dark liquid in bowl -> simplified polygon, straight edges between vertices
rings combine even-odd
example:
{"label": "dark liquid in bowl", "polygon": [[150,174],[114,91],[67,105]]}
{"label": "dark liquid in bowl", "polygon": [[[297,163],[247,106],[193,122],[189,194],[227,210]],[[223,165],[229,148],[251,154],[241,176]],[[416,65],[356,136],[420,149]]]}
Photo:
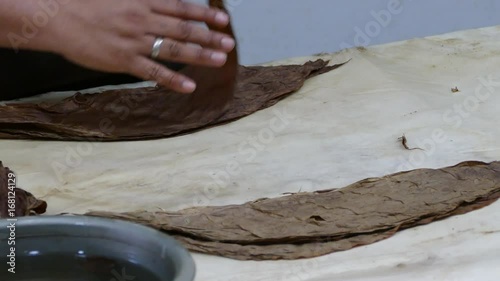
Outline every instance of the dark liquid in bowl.
{"label": "dark liquid in bowl", "polygon": [[3,270],[0,274],[0,280],[11,281],[160,281],[161,279],[146,268],[138,264],[124,260],[109,259],[104,257],[84,257],[80,256],[72,259],[67,256],[49,255],[51,256],[43,255],[44,256],[19,257],[16,261],[15,273],[8,272],[6,266],[6,260],[2,257]]}

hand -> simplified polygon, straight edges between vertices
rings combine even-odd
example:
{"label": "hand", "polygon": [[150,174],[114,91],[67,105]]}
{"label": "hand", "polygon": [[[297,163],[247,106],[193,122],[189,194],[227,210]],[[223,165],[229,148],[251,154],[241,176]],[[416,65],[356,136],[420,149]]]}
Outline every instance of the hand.
{"label": "hand", "polygon": [[164,87],[183,93],[192,93],[197,85],[191,79],[169,69],[150,58],[153,44],[157,37],[163,37],[164,41],[158,59],[167,61],[209,66],[222,66],[225,62],[228,54],[235,46],[234,39],[222,33],[210,31],[189,21],[203,22],[223,27],[228,24],[229,18],[227,14],[219,10],[176,0],[73,0],[61,6],[61,10],[50,25],[54,50],[69,60],[86,67],[105,72],[126,73],[148,81],[154,81]]}

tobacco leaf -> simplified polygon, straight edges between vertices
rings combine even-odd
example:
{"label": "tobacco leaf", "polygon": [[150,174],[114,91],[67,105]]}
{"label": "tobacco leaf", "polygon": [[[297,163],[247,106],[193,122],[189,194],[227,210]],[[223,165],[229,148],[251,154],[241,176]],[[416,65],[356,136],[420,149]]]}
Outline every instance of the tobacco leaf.
{"label": "tobacco leaf", "polygon": [[438,169],[421,169],[393,174],[378,178],[369,178],[340,189],[302,193],[271,199],[265,199],[238,205],[191,208],[176,212],[136,212],[118,213],[93,211],[84,215],[104,217],[126,220],[150,226],[172,235],[186,247],[193,251],[243,260],[265,260],[309,258],[372,243],[389,237],[400,230],[428,223],[451,216],[466,213],[489,205],[500,197],[500,162],[485,163],[469,161],[450,167]]}
{"label": "tobacco leaf", "polygon": [[[14,172],[7,167],[4,167],[2,162],[0,160],[0,218],[10,218],[41,214],[45,213],[47,206],[46,202],[42,200],[39,200],[29,192],[17,187],[17,178],[8,175],[14,175]],[[12,207],[14,211],[13,214],[15,216],[10,216]]]}
{"label": "tobacco leaf", "polygon": [[[198,86],[193,94],[182,94],[156,87],[114,90],[91,94],[77,94],[55,103],[22,104],[12,103],[0,107],[0,138],[9,139],[38,139],[61,140],[106,141],[139,140],[168,137],[188,133],[237,119],[273,105],[287,95],[300,89],[305,81],[313,76],[333,70],[341,65],[327,66],[328,62],[321,60],[300,65],[295,65],[268,67],[245,67],[238,64],[237,45],[234,50],[228,54],[228,59],[225,65],[219,68],[192,66],[185,68],[182,73],[196,81]],[[221,29],[209,25],[210,29],[220,31],[235,37],[230,23],[227,27]],[[219,0],[211,0],[209,5],[224,9],[223,1]]]}
{"label": "tobacco leaf", "polygon": [[[268,67],[238,67],[238,82],[232,99],[227,101],[228,90],[213,89],[191,94],[179,94],[166,90],[152,87],[133,89],[112,90],[94,94],[76,94],[57,103],[21,104],[10,104],[0,107],[0,139],[36,139],[59,140],[106,141],[141,140],[168,137],[188,133],[235,120],[271,106],[302,87],[305,80],[338,67],[343,64],[328,66],[326,61],[318,60],[301,65],[292,65]],[[204,89],[208,82],[199,84],[198,89]]]}

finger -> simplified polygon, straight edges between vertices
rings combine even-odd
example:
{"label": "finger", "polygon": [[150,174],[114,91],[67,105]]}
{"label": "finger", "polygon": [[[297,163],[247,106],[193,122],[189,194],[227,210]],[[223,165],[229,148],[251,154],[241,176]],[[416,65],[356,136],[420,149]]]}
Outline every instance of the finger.
{"label": "finger", "polygon": [[202,26],[191,23],[190,22],[171,17],[156,14],[151,17],[149,26],[150,28],[149,32],[153,35],[166,37],[185,42],[198,44],[205,47],[212,48],[229,52],[235,47],[235,41],[229,36],[223,33],[212,31],[207,29]]}
{"label": "finger", "polygon": [[204,22],[208,24],[213,24],[221,27],[226,26],[229,22],[229,15],[223,11],[219,9],[204,6],[199,4],[191,3],[187,3],[182,1],[176,0],[164,1],[166,0],[152,0],[151,5],[152,3],[153,11],[155,12],[180,18],[187,20],[195,21]]}
{"label": "finger", "polygon": [[133,64],[132,68],[129,73],[133,75],[146,81],[154,81],[163,87],[171,89],[180,93],[191,93],[195,90],[196,86],[195,82],[189,78],[176,72],[170,70],[164,66],[156,62],[145,57],[141,57],[143,56],[137,58]]}
{"label": "finger", "polygon": [[[161,46],[158,58],[160,60],[184,63],[188,64],[208,66],[218,67],[224,65],[227,60],[227,54],[223,52],[213,50],[194,45],[187,44],[185,43],[167,38],[165,38]],[[146,39],[148,43],[146,46],[153,46],[155,38],[149,35]],[[144,55],[150,55],[151,51],[150,47],[145,50]]]}

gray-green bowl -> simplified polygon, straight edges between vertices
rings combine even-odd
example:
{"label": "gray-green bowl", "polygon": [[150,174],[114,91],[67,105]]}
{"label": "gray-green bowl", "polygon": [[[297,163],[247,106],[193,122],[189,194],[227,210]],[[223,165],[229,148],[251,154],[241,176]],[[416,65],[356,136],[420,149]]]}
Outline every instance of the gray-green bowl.
{"label": "gray-green bowl", "polygon": [[[18,218],[14,228],[7,228],[13,222],[4,219],[0,221],[0,280],[19,281],[142,281],[193,281],[195,274],[195,264],[188,251],[167,235],[148,227],[123,221],[83,216],[41,216]],[[16,254],[14,258],[7,256],[12,256],[12,252]],[[11,273],[13,265],[15,273]]]}

